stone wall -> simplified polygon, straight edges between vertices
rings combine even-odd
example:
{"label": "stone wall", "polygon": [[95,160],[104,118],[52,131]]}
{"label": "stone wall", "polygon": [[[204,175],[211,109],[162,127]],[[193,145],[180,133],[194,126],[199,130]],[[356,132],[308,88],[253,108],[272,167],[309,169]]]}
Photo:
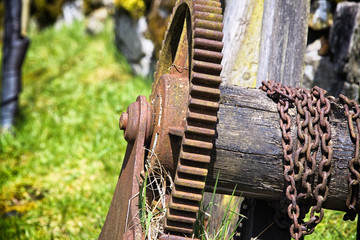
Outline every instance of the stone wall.
{"label": "stone wall", "polygon": [[333,24],[328,33],[324,31],[325,36],[329,33],[328,40],[329,53],[322,56],[321,51],[325,44],[319,39],[308,45],[305,60],[305,67],[304,86],[308,88],[317,85],[329,91],[332,95],[337,96],[341,93],[346,95],[351,99],[359,100],[360,66],[360,3],[352,2],[342,2],[337,5],[334,15]]}
{"label": "stone wall", "polygon": [[[115,39],[117,47],[126,57],[134,73],[141,76],[152,77],[156,63],[157,55],[161,47],[161,45],[173,7],[175,4],[175,0],[151,0],[144,2],[144,5],[141,4],[142,0],[120,0],[124,2],[116,6],[115,15]],[[141,9],[143,5],[145,9]]]}

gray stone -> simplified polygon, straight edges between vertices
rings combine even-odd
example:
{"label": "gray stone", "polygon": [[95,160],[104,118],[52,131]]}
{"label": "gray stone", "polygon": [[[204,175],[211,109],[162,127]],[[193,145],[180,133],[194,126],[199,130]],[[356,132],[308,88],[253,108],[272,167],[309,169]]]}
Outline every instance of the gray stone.
{"label": "gray stone", "polygon": [[312,88],[314,84],[315,76],[315,72],[316,74],[319,65],[322,58],[323,57],[319,56],[318,51],[321,47],[321,45],[320,40],[316,40],[311,44],[308,45],[306,49],[304,60],[305,63],[304,76],[303,86],[308,89]]}
{"label": "gray stone", "polygon": [[334,64],[334,69],[340,74],[342,74],[345,81],[344,90],[345,95],[352,99],[359,100],[360,67],[360,3],[348,2],[342,2],[337,5],[333,27],[330,33],[330,47],[333,54]]}
{"label": "gray stone", "polygon": [[345,67],[345,71],[348,73],[347,76],[347,81],[351,83],[355,83],[359,84],[360,82],[360,6],[356,18],[356,23],[354,28],[353,35],[351,41],[352,42],[348,62]]}
{"label": "gray stone", "polygon": [[336,96],[342,92],[343,86],[342,88],[343,82],[339,77],[340,77],[335,71],[333,62],[329,56],[320,56],[318,53],[321,47],[321,43],[320,40],[317,40],[312,43],[308,45],[306,51],[305,56],[305,60],[304,79],[303,86],[308,89],[310,89],[314,86],[318,86],[325,89],[332,95]]}
{"label": "gray stone", "polygon": [[321,46],[320,41],[318,40],[308,46],[306,51],[305,58],[304,85],[307,88],[317,85],[327,90],[332,95],[337,96],[341,93],[352,99],[359,100],[360,68],[360,3],[343,2],[338,4],[335,15],[333,27],[330,31],[330,42],[331,56],[319,56],[318,51]]}
{"label": "gray stone", "polygon": [[118,10],[115,17],[115,30],[116,44],[120,51],[124,54],[130,65],[134,73],[138,75],[144,76],[148,76],[152,74],[152,70],[154,45],[151,40],[148,39],[144,36],[148,28],[145,16],[138,19],[133,19],[126,13],[124,11]]}
{"label": "gray stone", "polygon": [[62,16],[57,21],[55,25],[56,28],[58,28],[64,25],[69,25],[73,23],[75,21],[79,21],[84,19],[83,8],[83,0],[77,0],[75,1],[65,2],[62,7]]}
{"label": "gray stone", "polygon": [[340,73],[345,73],[347,69],[347,64],[354,44],[353,37],[355,29],[357,29],[360,23],[359,19],[360,5],[359,3],[349,2],[342,2],[337,5],[336,11],[334,17],[334,23],[331,29],[330,34],[330,48],[333,55],[334,61],[334,66],[336,71]]}
{"label": "gray stone", "polygon": [[353,99],[357,101],[359,100],[359,84],[357,83],[353,83],[345,82],[344,85],[344,94],[351,99]]}
{"label": "gray stone", "polygon": [[337,96],[341,93],[342,93],[344,81],[346,79],[341,79],[340,75],[334,71],[334,65],[332,61],[331,60],[330,56],[326,56],[322,57],[318,64],[318,66],[315,73],[314,81],[314,85],[318,86],[328,91],[330,95]]}

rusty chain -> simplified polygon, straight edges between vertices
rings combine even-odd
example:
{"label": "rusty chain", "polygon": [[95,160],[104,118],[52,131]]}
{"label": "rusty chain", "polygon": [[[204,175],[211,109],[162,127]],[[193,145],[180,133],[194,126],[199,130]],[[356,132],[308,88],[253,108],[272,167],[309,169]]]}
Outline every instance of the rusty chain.
{"label": "rusty chain", "polygon": [[[354,150],[354,156],[349,162],[349,167],[350,173],[348,179],[348,194],[346,202],[346,206],[348,207],[348,211],[344,216],[344,220],[349,220],[353,221],[356,216],[356,211],[355,206],[359,198],[359,186],[360,176],[359,169],[360,165],[359,158],[359,153],[360,131],[360,119],[359,117],[360,113],[360,109],[355,100],[349,100],[345,95],[340,95],[339,99],[343,102],[345,111],[345,116],[347,117],[349,130],[351,139],[355,145]],[[356,131],[354,128],[354,120],[356,124]]]}
{"label": "rusty chain", "polygon": [[316,155],[319,147],[320,137],[318,128],[319,114],[317,110],[316,105],[317,99],[313,96],[311,94],[308,90],[303,90],[307,98],[307,108],[303,107],[304,111],[307,110],[310,115],[308,125],[309,141],[309,145],[306,152],[306,161],[304,175],[302,179],[302,188],[306,191],[299,194],[299,199],[303,199],[309,201],[310,201],[313,196],[311,186],[314,181],[314,177],[316,169]]}
{"label": "rusty chain", "polygon": [[310,215],[310,220],[304,224],[306,226],[307,234],[309,234],[313,232],[316,225],[320,223],[324,215],[324,211],[322,207],[322,203],[326,201],[329,191],[329,183],[332,166],[333,150],[331,139],[331,128],[329,120],[329,113],[331,108],[329,99],[325,97],[326,91],[316,86],[312,90],[312,94],[317,98],[316,107],[319,114],[319,122],[318,127],[320,135],[321,148],[322,158],[318,166],[319,182],[313,191],[314,197],[316,201],[316,205],[311,208]]}
{"label": "rusty chain", "polygon": [[[287,213],[292,223],[290,227],[290,233],[292,238],[299,239],[304,235],[312,234],[317,224],[321,223],[324,213],[322,206],[323,202],[327,200],[328,192],[329,179],[331,172],[333,151],[331,139],[331,130],[329,121],[330,103],[329,99],[325,97],[326,91],[316,86],[310,91],[300,88],[291,88],[272,81],[263,82],[261,89],[267,92],[268,96],[277,102],[277,107],[280,117],[280,126],[282,133],[282,142],[284,158],[284,178],[287,184],[285,192],[288,204],[287,209]],[[291,118],[287,110],[295,105],[298,113],[296,119],[298,140],[296,145],[296,150],[293,154],[293,140],[291,136]],[[322,157],[318,168],[319,182],[313,190],[312,187],[315,179],[316,163],[316,155],[321,142],[321,149]],[[317,202],[312,207],[310,213],[310,219],[306,222],[302,221],[309,208],[303,206],[303,202],[311,203],[312,198]]]}

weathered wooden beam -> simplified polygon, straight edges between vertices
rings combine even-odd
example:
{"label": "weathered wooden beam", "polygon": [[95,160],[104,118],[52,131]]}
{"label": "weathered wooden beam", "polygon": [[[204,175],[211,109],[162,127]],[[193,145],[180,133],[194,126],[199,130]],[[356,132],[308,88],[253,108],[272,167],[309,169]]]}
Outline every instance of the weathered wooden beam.
{"label": "weathered wooden beam", "polygon": [[310,1],[306,0],[270,0],[265,1],[261,37],[258,69],[256,86],[259,87],[262,81],[271,80],[275,80],[289,86],[299,86],[303,77],[304,67],[304,56],[306,47],[308,27],[307,22]]}
{"label": "weathered wooden beam", "polygon": [[307,22],[310,1],[306,0],[272,0],[262,1],[246,0],[242,1],[234,0],[226,0],[225,3],[223,38],[224,46],[223,53],[224,55],[222,63],[223,67],[222,78],[224,85],[233,85],[245,87],[251,87],[260,86],[262,81],[275,79],[280,82],[292,86],[299,86],[303,77],[304,67],[304,56],[306,47],[308,27]]}
{"label": "weathered wooden beam", "polygon": [[261,34],[264,5],[264,1],[250,0],[226,0],[223,25],[224,24],[223,32],[224,34],[223,40],[224,44],[223,53],[224,57],[222,63],[223,66],[222,77],[223,84],[235,85],[245,87],[255,87],[258,68],[259,55]]}
{"label": "weathered wooden beam", "polygon": [[[251,87],[260,86],[261,82],[267,80],[275,80],[287,85],[294,86],[298,86],[302,83],[304,64],[304,55],[306,46],[307,30],[307,19],[310,1],[306,0],[269,0],[265,1],[247,0],[240,1],[236,0],[225,0],[224,27],[224,50],[223,48],[224,57],[222,63],[224,67],[222,73],[223,86],[232,86]],[[246,239],[254,238],[273,222],[274,211],[266,206],[268,204],[257,199],[257,201],[253,201],[241,238]],[[275,225],[260,237],[263,239],[273,239],[286,240],[290,239],[289,232]]]}
{"label": "weathered wooden beam", "polygon": [[[228,87],[221,88],[221,103],[218,115],[217,136],[207,181],[207,191],[211,191],[219,171],[220,173],[217,192],[230,194],[237,185],[237,194],[243,196],[268,200],[276,200],[284,197],[283,158],[279,117],[276,105],[263,91],[255,89],[245,89],[238,87]],[[334,102],[332,106],[332,112],[330,118],[334,153],[330,184],[329,197],[324,204],[325,208],[337,210],[346,210],[345,202],[347,194],[348,161],[352,158],[354,146],[350,138],[346,119],[344,115],[342,105]],[[293,124],[291,132],[294,140],[296,139],[295,109],[290,109]],[[317,159],[321,159],[320,152]]]}

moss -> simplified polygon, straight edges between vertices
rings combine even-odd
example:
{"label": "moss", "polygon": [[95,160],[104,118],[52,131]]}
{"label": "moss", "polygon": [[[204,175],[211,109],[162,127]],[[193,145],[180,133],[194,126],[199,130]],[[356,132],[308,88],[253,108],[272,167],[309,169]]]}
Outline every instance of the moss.
{"label": "moss", "polygon": [[66,0],[34,0],[32,1],[31,2],[31,15],[34,16],[36,20],[39,24],[40,28],[48,27],[54,23],[60,15],[62,11],[62,7]]}
{"label": "moss", "polygon": [[36,201],[43,199],[45,196],[45,191],[39,188],[36,188],[30,184],[21,183],[16,185],[13,189],[13,192],[9,195],[0,195],[0,217],[5,215],[14,213],[22,215],[36,207]]}
{"label": "moss", "polygon": [[118,8],[124,9],[126,11],[130,14],[132,18],[137,19],[145,15],[146,7],[144,0],[115,0],[115,6]]}
{"label": "moss", "polygon": [[37,205],[33,202],[28,202],[21,205],[14,205],[10,206],[4,205],[0,203],[0,215],[3,216],[7,214],[14,213],[22,215],[29,211],[34,209],[36,206]]}
{"label": "moss", "polygon": [[264,1],[255,1],[248,6],[248,16],[246,16],[247,27],[242,40],[239,48],[235,54],[238,56],[235,62],[232,66],[234,70],[231,74],[229,78],[229,83],[240,86],[246,88],[254,88],[256,85],[257,78],[258,62],[260,45],[260,41],[263,13],[264,5]]}
{"label": "moss", "polygon": [[[161,17],[157,11],[155,14],[151,14],[147,17],[148,21],[148,28],[147,37],[152,40],[155,46],[155,51],[157,55],[159,51],[161,49],[162,41],[164,37],[165,32],[167,28],[167,24],[170,18],[170,17],[165,18]],[[158,56],[155,57],[158,58]]]}
{"label": "moss", "polygon": [[[83,0],[83,8],[85,15],[87,15],[91,13],[93,11],[103,6],[101,2],[100,1],[88,0]],[[119,0],[122,1],[124,0]]]}
{"label": "moss", "polygon": [[[149,13],[147,15],[148,29],[146,37],[152,40],[155,46],[155,50],[156,56],[154,57],[158,58],[159,51],[161,48],[163,37],[164,39],[165,32],[167,29],[168,22],[170,21],[171,17],[171,13],[176,1],[172,0],[163,0],[160,5],[161,6],[155,7],[153,6]],[[165,16],[164,16],[163,12],[166,12]]]}

